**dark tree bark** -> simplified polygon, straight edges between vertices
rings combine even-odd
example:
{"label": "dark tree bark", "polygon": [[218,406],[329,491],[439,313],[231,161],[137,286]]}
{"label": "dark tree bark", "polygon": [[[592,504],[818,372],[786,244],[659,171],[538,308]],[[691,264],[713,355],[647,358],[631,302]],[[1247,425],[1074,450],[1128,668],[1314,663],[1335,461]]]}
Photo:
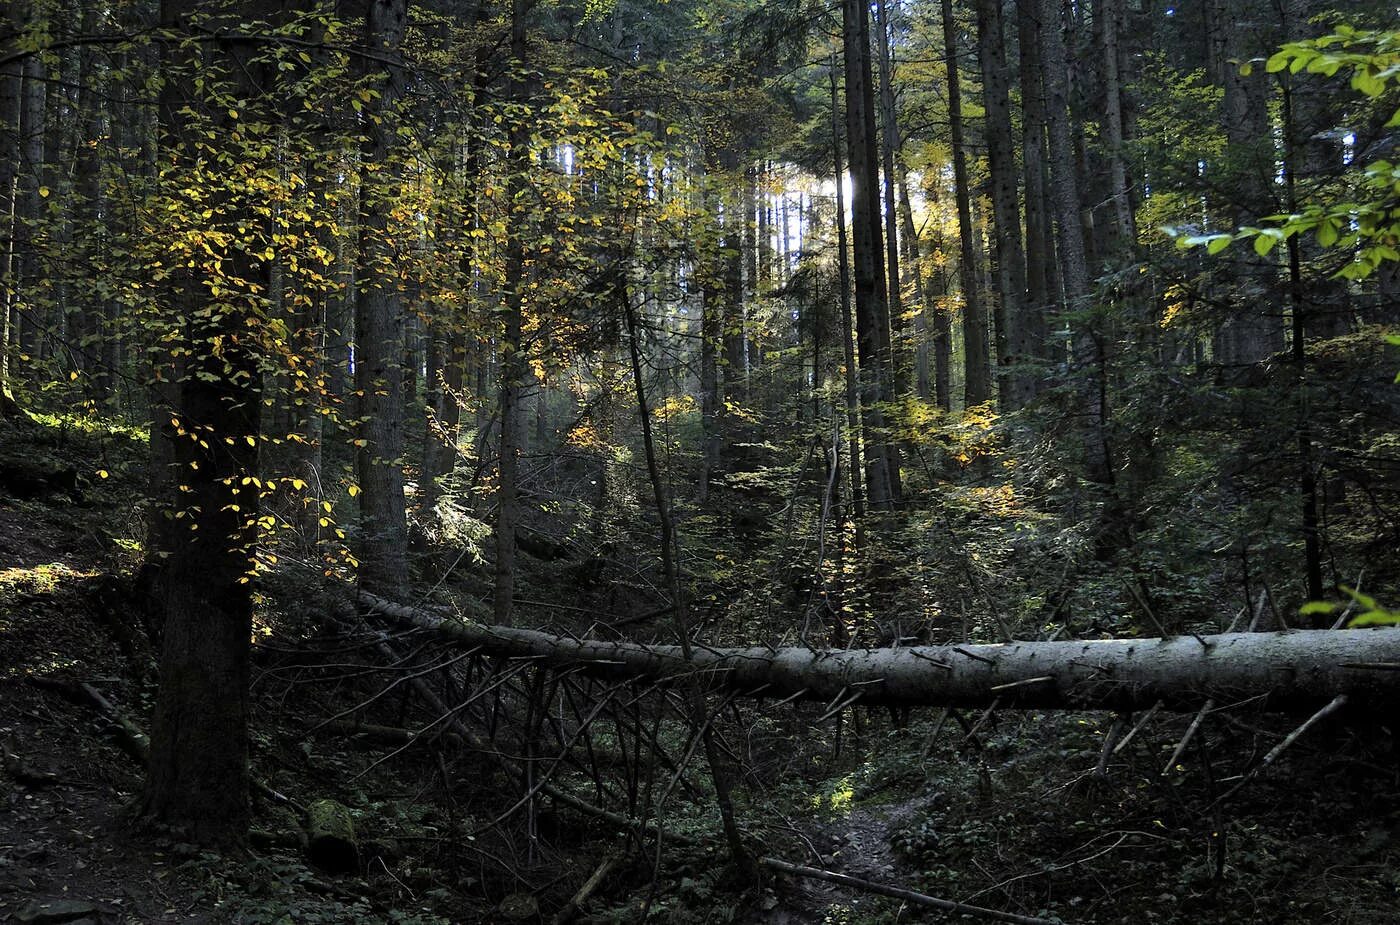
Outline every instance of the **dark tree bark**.
{"label": "dark tree bark", "polygon": [[1076,156],[1069,108],[1068,85],[1069,66],[1065,42],[1062,0],[1041,0],[1039,37],[1045,85],[1049,148],[1050,186],[1058,229],[1057,251],[1064,294],[1064,309],[1076,332],[1073,339],[1073,358],[1079,374],[1080,428],[1085,475],[1095,484],[1110,484],[1113,478],[1106,432],[1107,414],[1103,375],[1104,355],[1102,341],[1092,322],[1091,288],[1085,251]]}
{"label": "dark tree bark", "polygon": [[888,314],[882,254],[873,88],[870,49],[869,9],[861,0],[844,0],[843,9],[848,153],[852,187],[854,278],[857,340],[862,384],[862,414],[867,498],[871,511],[891,510],[898,499],[898,458],[888,436],[882,403],[892,398],[888,359]]}
{"label": "dark tree bark", "polygon": [[950,130],[954,169],[955,195],[960,234],[960,256],[959,271],[963,300],[963,335],[965,359],[965,403],[970,406],[988,401],[992,394],[987,335],[987,317],[977,280],[977,264],[974,245],[968,173],[958,69],[957,27],[954,19],[951,0],[941,0]]}
{"label": "dark tree bark", "polygon": [[1031,345],[1027,336],[1026,271],[1018,196],[1019,189],[1009,95],[1010,78],[1006,54],[1001,0],[977,0],[979,48],[983,87],[993,220],[995,232],[995,278],[1008,353],[998,357],[998,366],[1003,368],[1000,402],[1007,408],[1021,408],[1033,395],[1033,381],[1024,369],[1007,372],[1004,368],[1024,363],[1030,352]]}
{"label": "dark tree bark", "polygon": [[[523,395],[526,366],[524,337],[525,236],[523,200],[528,181],[530,126],[518,116],[510,135],[508,195],[512,217],[506,256],[506,285],[503,334],[501,340],[501,381],[499,454],[493,602],[495,620],[508,625],[512,620],[515,581],[514,566],[517,543],[519,458],[523,441]],[[510,50],[514,68],[521,69],[527,67],[527,0],[511,0]],[[511,96],[522,101],[527,93],[523,76],[512,77]]]}
{"label": "dark tree bark", "polygon": [[[150,817],[184,829],[199,842],[240,841],[249,822],[247,712],[252,605],[250,577],[256,552],[259,490],[250,477],[257,474],[261,400],[260,346],[247,324],[266,295],[268,271],[250,247],[230,247],[222,256],[218,277],[244,287],[220,297],[212,296],[202,265],[181,270],[168,285],[169,302],[179,309],[189,356],[175,390],[177,404],[165,426],[173,440],[173,471],[181,489],[170,517],[172,528],[158,537],[167,545],[152,549],[152,557],[164,557],[162,580],[164,631],[144,807]],[[237,118],[223,105],[206,107],[196,84],[197,62],[186,47],[172,42],[164,51],[165,83],[160,100],[161,149],[167,163],[183,169],[199,155],[191,140],[230,138]],[[237,42],[210,49],[246,119],[262,104],[265,118],[276,119],[259,98],[276,82],[275,72],[254,42]],[[166,0],[161,11],[162,26],[178,34],[229,25],[224,8]],[[215,189],[204,202],[227,211],[230,222],[246,213],[252,226],[251,203]],[[265,4],[239,9],[239,21],[265,22],[278,11]],[[203,108],[203,118],[190,126],[188,108]],[[169,192],[178,196],[179,175],[174,173]]]}
{"label": "dark tree bark", "polygon": [[[10,382],[13,333],[15,323],[16,219],[15,183],[18,175],[19,129],[23,58],[15,58],[0,66],[0,418],[18,413],[18,406],[13,396]],[[21,6],[17,3],[11,5],[0,23],[14,38],[0,44],[0,54],[10,58],[15,54],[24,25]]]}
{"label": "dark tree bark", "polygon": [[1021,146],[1025,204],[1026,314],[1021,325],[1029,356],[1042,361],[1047,359],[1047,314],[1058,300],[1051,273],[1055,252],[1050,215],[1046,206],[1048,194],[1045,179],[1045,106],[1039,45],[1037,0],[1017,0],[1020,87],[1023,105]]}
{"label": "dark tree bark", "polygon": [[373,80],[379,93],[363,126],[366,139],[362,148],[362,182],[360,190],[358,292],[355,309],[355,383],[359,394],[356,469],[361,491],[362,534],[359,552],[362,580],[367,587],[400,587],[407,582],[407,532],[402,463],[404,429],[403,371],[405,303],[396,268],[398,258],[391,238],[391,218],[401,168],[396,162],[398,105],[405,88],[405,76],[399,60],[408,18],[408,0],[367,0],[362,46],[374,56]]}
{"label": "dark tree bark", "polygon": [[898,204],[896,194],[896,178],[903,175],[900,129],[898,125],[892,77],[891,30],[886,0],[877,0],[874,6],[877,13],[880,120],[883,142],[880,146],[884,202],[884,227],[888,296],[888,313],[890,320],[890,372],[893,395],[903,395],[908,391],[907,368],[903,341],[904,317],[902,288],[905,281],[901,272]]}
{"label": "dark tree bark", "polygon": [[845,370],[844,386],[852,512],[855,524],[857,552],[864,548],[865,505],[861,461],[859,378],[854,340],[850,290],[851,280],[843,188],[845,172],[841,151],[841,138],[835,54],[830,59],[830,83],[833,172],[835,180],[835,205],[838,251],[837,260],[840,291],[839,297]]}

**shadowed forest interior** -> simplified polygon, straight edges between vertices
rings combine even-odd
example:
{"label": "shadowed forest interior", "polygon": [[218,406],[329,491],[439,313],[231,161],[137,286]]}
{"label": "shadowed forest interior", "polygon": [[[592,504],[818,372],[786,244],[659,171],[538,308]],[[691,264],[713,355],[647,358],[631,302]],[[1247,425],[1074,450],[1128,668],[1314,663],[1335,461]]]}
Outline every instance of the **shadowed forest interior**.
{"label": "shadowed forest interior", "polygon": [[110,0],[7,0],[0,9],[0,911],[15,923],[436,923],[1393,922],[1400,897],[1400,628],[1400,232],[1400,8],[1382,0]]}

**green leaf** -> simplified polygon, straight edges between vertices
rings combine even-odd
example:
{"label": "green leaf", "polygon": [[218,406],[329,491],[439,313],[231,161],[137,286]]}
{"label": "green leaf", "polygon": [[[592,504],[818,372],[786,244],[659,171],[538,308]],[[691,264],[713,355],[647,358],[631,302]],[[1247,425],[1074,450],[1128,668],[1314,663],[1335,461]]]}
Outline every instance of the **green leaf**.
{"label": "green leaf", "polygon": [[1380,606],[1375,599],[1347,586],[1343,585],[1339,586],[1341,591],[1349,596],[1354,601],[1364,607],[1372,610],[1379,609]]}
{"label": "green leaf", "polygon": [[1266,71],[1269,73],[1277,73],[1285,69],[1288,65],[1291,53],[1287,51],[1280,51],[1271,56],[1266,63]]}
{"label": "green leaf", "polygon": [[1325,220],[1319,226],[1317,230],[1317,239],[1320,245],[1325,248],[1329,248],[1336,244],[1339,236],[1337,227],[1332,220]]}
{"label": "green leaf", "polygon": [[1272,250],[1278,242],[1277,238],[1273,235],[1261,233],[1254,238],[1253,247],[1256,253],[1260,256],[1267,256]]}
{"label": "green leaf", "polygon": [[1326,614],[1330,614],[1336,611],[1336,606],[1334,603],[1321,601],[1311,601],[1306,603],[1299,608],[1299,614],[1303,616]]}
{"label": "green leaf", "polygon": [[1347,625],[1352,628],[1359,628],[1371,626],[1383,626],[1400,624],[1400,614],[1382,610],[1372,610],[1363,613],[1354,618]]}
{"label": "green leaf", "polygon": [[1223,251],[1228,247],[1232,240],[1231,235],[1219,235],[1210,237],[1207,244],[1207,253],[1211,255],[1217,254]]}

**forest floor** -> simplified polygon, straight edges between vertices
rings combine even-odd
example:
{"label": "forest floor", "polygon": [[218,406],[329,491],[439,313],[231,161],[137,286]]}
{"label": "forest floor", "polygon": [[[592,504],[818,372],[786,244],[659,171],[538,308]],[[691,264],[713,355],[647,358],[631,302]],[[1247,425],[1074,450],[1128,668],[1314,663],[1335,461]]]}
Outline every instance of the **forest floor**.
{"label": "forest floor", "polygon": [[[130,580],[136,560],[130,541],[140,517],[126,503],[139,477],[140,448],[115,437],[56,433],[0,434],[0,907],[0,923],[393,923],[403,925],[502,921],[507,900],[532,893],[547,919],[619,841],[614,834],[543,808],[533,820],[535,840],[522,848],[519,827],[483,825],[510,803],[511,782],[470,757],[423,748],[391,760],[350,736],[307,732],[309,723],[364,701],[365,686],[301,684],[303,667],[277,647],[296,641],[273,636],[255,687],[254,769],[261,778],[304,803],[327,794],[352,807],[366,844],[363,867],[339,876],[316,870],[287,834],[300,828],[288,811],[261,804],[255,849],[225,858],[135,825],[132,808],[141,784],[140,767],[116,746],[111,722],[89,705],[36,681],[87,682],[143,724],[153,695],[150,646]],[[986,716],[974,735],[935,714],[896,724],[872,711],[831,750],[831,726],[811,726],[822,708],[793,706],[781,715],[752,714],[749,789],[739,808],[753,837],[771,854],[954,900],[1072,923],[1393,923],[1400,898],[1400,798],[1394,734],[1389,727],[1319,729],[1236,794],[1228,790],[1296,721],[1229,710],[1211,719],[1177,768],[1161,770],[1190,717],[1158,718],[1108,763],[1104,776],[1091,775],[1113,716],[1095,714]],[[701,775],[694,776],[697,800],[675,800],[669,826],[700,843],[677,838],[658,865],[649,846],[617,869],[579,922],[632,922],[650,895],[652,922],[858,925],[943,919],[880,897],[809,881],[776,882],[757,893],[739,894],[723,863]],[[386,696],[374,721],[403,720],[405,703]]]}

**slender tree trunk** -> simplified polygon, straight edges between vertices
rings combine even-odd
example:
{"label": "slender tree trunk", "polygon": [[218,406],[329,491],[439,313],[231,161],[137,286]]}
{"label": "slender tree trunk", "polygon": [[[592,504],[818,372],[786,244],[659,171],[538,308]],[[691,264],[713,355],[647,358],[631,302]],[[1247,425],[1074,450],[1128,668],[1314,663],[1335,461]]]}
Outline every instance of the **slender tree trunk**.
{"label": "slender tree trunk", "polygon": [[[20,58],[0,67],[0,418],[17,414],[19,409],[11,390],[11,359],[14,343],[16,279],[17,199],[16,185],[19,169],[21,95],[23,62]],[[17,50],[24,23],[20,4],[14,3],[0,22],[14,38],[0,43],[0,54],[11,55]]]}
{"label": "slender tree trunk", "polygon": [[[673,514],[656,452],[643,376],[638,327],[629,287],[624,283],[619,289],[627,328],[630,356],[648,475],[661,528],[660,551],[664,574],[671,596],[675,627],[680,651],[687,657],[693,657],[686,592],[680,568],[679,545]],[[733,800],[733,774],[716,743],[712,724],[700,690],[695,685],[687,685],[685,700],[689,723],[700,738],[710,770],[723,830],[732,858],[746,880],[751,883],[757,882],[758,874],[755,859],[744,843],[737,821]]]}
{"label": "slender tree trunk", "polygon": [[400,588],[407,584],[407,531],[402,462],[405,413],[403,396],[405,307],[401,281],[397,277],[397,252],[390,220],[403,169],[396,163],[398,106],[404,92],[405,77],[399,60],[408,17],[408,0],[368,0],[363,43],[380,68],[375,81],[379,95],[364,126],[359,221],[360,248],[356,307],[355,378],[359,400],[356,469],[361,491],[362,538],[359,553],[362,580],[368,588]]}
{"label": "slender tree trunk", "polygon": [[[1291,355],[1295,367],[1296,439],[1298,453],[1301,524],[1304,542],[1306,588],[1309,600],[1321,600],[1323,595],[1322,560],[1319,521],[1317,479],[1315,470],[1307,360],[1309,323],[1301,264],[1301,247],[1298,236],[1288,237],[1287,246],[1292,334]],[[1294,119],[1292,82],[1289,75],[1283,74],[1283,107],[1284,173],[1287,209],[1293,214],[1298,208],[1296,178],[1298,147]]]}
{"label": "slender tree trunk", "polygon": [[838,242],[837,258],[840,292],[841,323],[845,370],[844,385],[852,512],[855,525],[855,542],[858,555],[864,548],[865,504],[861,460],[859,382],[851,306],[851,284],[843,187],[845,171],[841,154],[841,134],[838,114],[840,110],[837,90],[836,59],[833,52],[829,70],[833,145],[832,150],[835,184],[835,207]]}
{"label": "slender tree trunk", "polygon": [[1040,48],[1044,69],[1049,136],[1051,188],[1059,231],[1057,250],[1067,318],[1076,330],[1073,341],[1074,361],[1080,376],[1080,427],[1086,477],[1095,484],[1111,484],[1112,471],[1106,434],[1107,412],[1102,384],[1103,347],[1091,319],[1091,290],[1085,252],[1075,148],[1068,104],[1068,62],[1063,31],[1064,20],[1061,0],[1041,0]]}
{"label": "slender tree trunk", "polygon": [[954,169],[955,195],[961,243],[959,272],[963,299],[963,325],[965,364],[965,401],[968,406],[980,404],[989,400],[992,394],[987,335],[987,317],[978,286],[966,151],[964,137],[956,38],[957,27],[954,19],[951,0],[941,0],[950,129]]}
{"label": "slender tree trunk", "polygon": [[[498,504],[495,533],[496,557],[494,576],[493,608],[496,621],[507,625],[512,622],[515,583],[514,566],[517,543],[518,503],[518,473],[523,431],[522,396],[526,367],[525,347],[523,338],[525,277],[524,198],[528,181],[530,126],[518,115],[510,133],[508,196],[512,217],[506,256],[504,330],[501,342],[501,379]],[[527,65],[527,0],[512,0],[510,39],[512,66],[523,70]],[[525,99],[526,89],[523,76],[512,78],[511,96],[518,101]]]}
{"label": "slender tree trunk", "polygon": [[1136,235],[1124,147],[1123,87],[1119,71],[1120,52],[1119,31],[1124,14],[1122,0],[1101,0],[1099,7],[1103,70],[1103,138],[1109,170],[1110,195],[1113,205],[1113,233],[1111,237],[1113,252],[1121,255],[1130,253],[1135,246]]}
{"label": "slender tree trunk", "polygon": [[[1026,315],[1019,326],[1024,335],[1028,359],[1047,360],[1047,332],[1046,315],[1058,300],[1050,270],[1055,258],[1054,240],[1048,211],[1045,177],[1045,109],[1039,48],[1037,0],[1016,0],[1023,129],[1021,149],[1025,207]],[[1032,391],[1038,391],[1038,378],[1032,380]]]}
{"label": "slender tree trunk", "polygon": [[890,327],[890,371],[893,394],[897,396],[908,393],[907,363],[904,358],[904,317],[898,224],[899,220],[896,192],[896,177],[905,171],[897,167],[897,160],[902,157],[900,132],[898,124],[892,78],[892,64],[890,26],[886,0],[877,0],[875,7],[877,13],[880,116],[882,135],[881,155],[884,203],[884,227]]}

